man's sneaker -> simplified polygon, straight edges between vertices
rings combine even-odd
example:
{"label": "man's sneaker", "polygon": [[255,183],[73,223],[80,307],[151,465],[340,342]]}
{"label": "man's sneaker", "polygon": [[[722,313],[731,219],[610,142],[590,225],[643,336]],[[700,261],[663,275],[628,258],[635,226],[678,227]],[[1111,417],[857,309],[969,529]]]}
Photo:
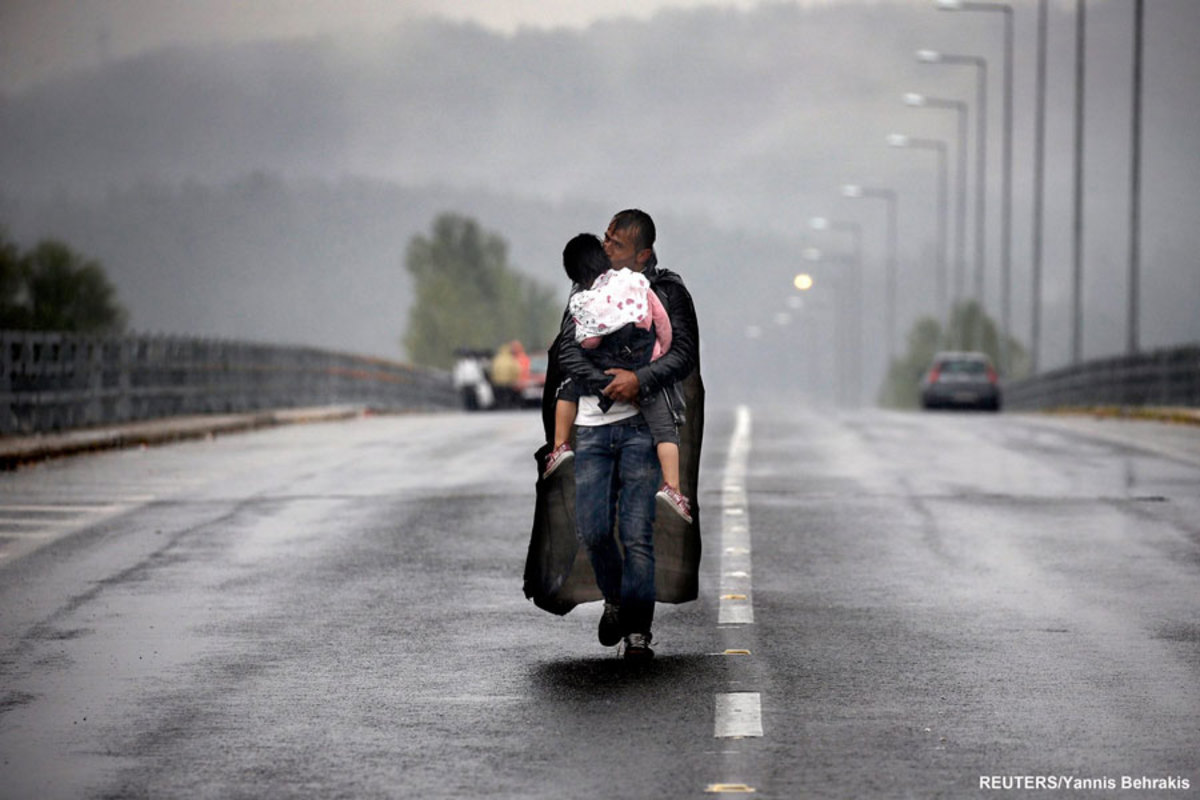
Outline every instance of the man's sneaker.
{"label": "man's sneaker", "polygon": [[569,443],[564,443],[553,449],[547,457],[545,467],[542,475],[543,479],[547,478],[560,467],[574,458],[574,453]]}
{"label": "man's sneaker", "polygon": [[604,609],[598,628],[598,637],[601,644],[606,647],[611,647],[620,643],[622,636],[619,614],[619,606],[613,603],[605,602]]}
{"label": "man's sneaker", "polygon": [[690,503],[688,499],[675,489],[664,483],[655,496],[659,503],[665,505],[691,525],[693,519],[690,509]]}
{"label": "man's sneaker", "polygon": [[653,658],[654,653],[650,646],[652,638],[651,634],[647,633],[630,633],[625,638],[624,659],[636,660],[649,659]]}

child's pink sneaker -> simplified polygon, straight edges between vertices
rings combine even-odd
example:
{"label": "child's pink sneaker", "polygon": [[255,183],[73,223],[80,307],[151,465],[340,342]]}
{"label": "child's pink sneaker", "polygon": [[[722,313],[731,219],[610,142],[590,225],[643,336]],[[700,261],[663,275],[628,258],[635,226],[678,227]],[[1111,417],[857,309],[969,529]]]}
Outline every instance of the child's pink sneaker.
{"label": "child's pink sneaker", "polygon": [[542,474],[543,479],[547,478],[560,467],[574,458],[574,453],[569,443],[563,443],[554,449],[547,457],[544,470]]}
{"label": "child's pink sneaker", "polygon": [[690,509],[690,503],[688,499],[675,489],[664,483],[657,493],[656,497],[659,503],[664,504],[688,523],[691,524],[693,520]]}

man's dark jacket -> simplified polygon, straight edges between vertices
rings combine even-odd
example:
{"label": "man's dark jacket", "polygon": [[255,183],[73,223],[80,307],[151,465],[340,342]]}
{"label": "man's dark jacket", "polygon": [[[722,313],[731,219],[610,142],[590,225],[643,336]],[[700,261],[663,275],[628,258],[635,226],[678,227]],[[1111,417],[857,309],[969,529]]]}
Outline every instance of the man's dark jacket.
{"label": "man's dark jacket", "polygon": [[[681,490],[691,501],[693,521],[690,525],[673,513],[656,512],[654,531],[657,601],[680,604],[697,598],[701,546],[700,527],[701,513],[696,495],[704,420],[704,388],[700,371],[699,330],[693,301],[678,274],[652,265],[643,272],[666,309],[672,324],[672,345],[658,360],[636,370],[642,395],[662,391],[678,383],[686,405],[680,437]],[[584,385],[586,393],[596,393],[612,379],[590,362],[574,338],[574,325],[568,314],[550,351],[542,411],[547,443],[536,452],[537,475],[535,515],[524,575],[524,594],[545,611],[563,615],[579,603],[602,600],[587,554],[577,538],[575,519],[575,487],[573,463],[569,463],[545,480],[540,477],[553,438],[556,389],[568,376]]]}

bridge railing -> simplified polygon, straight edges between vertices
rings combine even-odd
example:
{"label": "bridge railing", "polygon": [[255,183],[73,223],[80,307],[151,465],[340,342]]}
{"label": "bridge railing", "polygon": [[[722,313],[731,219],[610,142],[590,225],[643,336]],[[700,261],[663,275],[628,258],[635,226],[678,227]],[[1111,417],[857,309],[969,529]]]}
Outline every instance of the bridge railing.
{"label": "bridge railing", "polygon": [[0,330],[0,434],[35,433],[188,414],[229,413],[323,405],[355,404],[385,410],[453,407],[459,400],[447,373],[384,360],[301,347],[288,347],[183,337],[138,335],[107,337]]}
{"label": "bridge railing", "polygon": [[1104,358],[1043,373],[1005,386],[1005,405],[1013,409],[1038,409],[1077,406],[1183,406],[1200,407],[1200,345],[1188,345],[1136,354]]}

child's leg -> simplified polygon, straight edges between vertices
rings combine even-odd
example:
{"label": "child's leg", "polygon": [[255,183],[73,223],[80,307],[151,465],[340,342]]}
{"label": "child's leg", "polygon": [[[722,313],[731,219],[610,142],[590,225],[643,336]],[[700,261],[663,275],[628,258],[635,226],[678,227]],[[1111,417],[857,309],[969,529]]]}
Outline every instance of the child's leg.
{"label": "child's leg", "polygon": [[670,407],[661,392],[644,399],[641,404],[641,413],[649,428],[654,441],[664,483],[677,491],[680,487],[680,468],[679,437]]}
{"label": "child's leg", "polygon": [[554,440],[552,444],[555,449],[568,441],[577,412],[578,403],[559,398],[556,402]]}
{"label": "child's leg", "polygon": [[659,459],[664,483],[677,491],[680,491],[680,469],[679,446],[672,442],[660,442],[656,447],[657,454]]}

